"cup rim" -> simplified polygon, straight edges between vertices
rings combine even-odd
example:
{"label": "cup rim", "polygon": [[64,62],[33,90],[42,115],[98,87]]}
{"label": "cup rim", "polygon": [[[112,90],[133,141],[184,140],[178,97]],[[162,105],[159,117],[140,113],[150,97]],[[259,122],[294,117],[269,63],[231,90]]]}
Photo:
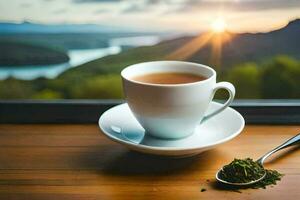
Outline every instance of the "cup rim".
{"label": "cup rim", "polygon": [[[216,71],[212,68],[206,65],[201,64],[192,62],[181,61],[171,60],[166,61],[162,60],[158,61],[155,61],[143,62],[130,65],[124,68],[121,72],[121,77],[127,81],[135,84],[147,86],[162,87],[178,87],[195,85],[202,84],[208,82],[213,78],[216,77]],[[178,63],[192,65],[204,68],[211,71],[212,73],[212,75],[204,80],[193,82],[188,83],[170,84],[163,84],[151,83],[147,83],[139,81],[136,81],[125,76],[125,71],[132,67],[139,65],[147,64],[151,63],[155,64],[156,63],[160,63],[163,62]]]}

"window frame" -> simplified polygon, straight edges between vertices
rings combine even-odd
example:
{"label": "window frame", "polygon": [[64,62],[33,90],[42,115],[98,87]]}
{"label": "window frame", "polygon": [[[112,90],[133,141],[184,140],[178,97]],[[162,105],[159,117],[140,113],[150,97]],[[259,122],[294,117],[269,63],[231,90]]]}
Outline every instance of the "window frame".
{"label": "window frame", "polygon": [[[78,100],[0,100],[0,123],[5,123],[18,124],[22,123],[26,124],[31,123],[54,123],[58,124],[75,123],[97,123],[100,115],[108,109],[125,101],[121,100],[82,100],[76,99]],[[243,115],[247,124],[300,124],[300,100],[295,99],[291,100],[281,99],[283,100],[234,100],[231,106]]]}

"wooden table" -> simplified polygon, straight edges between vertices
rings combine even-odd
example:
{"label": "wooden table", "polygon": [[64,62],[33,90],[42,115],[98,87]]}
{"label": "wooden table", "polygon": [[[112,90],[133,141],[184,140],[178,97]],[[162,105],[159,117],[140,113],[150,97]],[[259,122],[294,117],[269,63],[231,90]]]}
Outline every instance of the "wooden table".
{"label": "wooden table", "polygon": [[[286,174],[281,182],[276,186],[258,190],[248,189],[240,193],[224,190],[215,185],[214,176],[217,169],[235,157],[243,158],[248,157],[257,158],[275,146],[292,136],[300,132],[300,126],[247,126],[241,135],[229,142],[195,157],[186,159],[169,159],[144,155],[129,151],[124,147],[109,140],[101,135],[97,125],[0,125],[0,199],[6,200],[13,199],[49,199],[53,200],[62,199],[66,200],[71,199],[160,199],[164,200],[175,199],[189,200],[194,199],[280,199],[300,199],[300,147],[293,147],[271,158],[267,166]],[[199,192],[203,188],[207,188],[206,192]]]}

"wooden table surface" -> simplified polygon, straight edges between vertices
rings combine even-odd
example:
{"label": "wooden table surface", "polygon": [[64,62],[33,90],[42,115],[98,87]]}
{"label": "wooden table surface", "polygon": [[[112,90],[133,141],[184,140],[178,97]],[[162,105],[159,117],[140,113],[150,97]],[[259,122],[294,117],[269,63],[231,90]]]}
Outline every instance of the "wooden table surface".
{"label": "wooden table surface", "polygon": [[[235,157],[242,158],[248,157],[257,158],[269,150],[292,136],[300,132],[300,126],[247,126],[241,135],[231,141],[216,148],[203,153],[195,157],[183,159],[170,159],[145,155],[129,151],[124,147],[109,140],[100,133],[97,125],[0,125],[0,199],[6,200],[13,199],[49,199],[53,200],[62,199],[82,199],[86,200],[93,199],[180,199],[188,200],[197,199],[286,199],[300,199],[300,147],[292,147],[272,157],[266,166],[277,170],[285,174],[282,180],[277,186],[257,190],[251,189],[243,190],[239,193],[225,190],[217,186],[214,180],[215,171]],[[199,192],[203,188],[207,188],[206,192]]]}

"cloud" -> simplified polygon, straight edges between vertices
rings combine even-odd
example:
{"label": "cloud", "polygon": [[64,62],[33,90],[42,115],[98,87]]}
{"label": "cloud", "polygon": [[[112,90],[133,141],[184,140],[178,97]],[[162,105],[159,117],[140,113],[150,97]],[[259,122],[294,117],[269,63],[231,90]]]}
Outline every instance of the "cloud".
{"label": "cloud", "polygon": [[73,2],[78,3],[86,3],[97,2],[101,3],[108,2],[131,2],[140,3],[144,2],[146,4],[156,4],[164,2],[166,2],[170,3],[178,1],[178,0],[150,0],[72,0]]}
{"label": "cloud", "polygon": [[233,1],[227,0],[187,0],[183,2],[181,7],[180,7],[175,11],[187,11],[203,9],[216,9],[220,7],[221,7],[225,10],[230,10],[251,11],[263,10],[278,9],[291,8],[300,7],[300,1],[298,0],[231,0]]}
{"label": "cloud", "polygon": [[97,14],[107,13],[111,11],[107,9],[97,9],[99,10],[95,10],[94,13]]}
{"label": "cloud", "polygon": [[235,6],[236,6],[237,10],[238,8],[246,10],[246,9],[253,10],[262,10],[275,9],[292,8],[296,7],[300,7],[300,1],[298,0],[254,0],[252,1],[244,1],[236,2]]}
{"label": "cloud", "polygon": [[175,2],[174,0],[131,0],[127,0],[123,2],[126,2],[127,4],[125,8],[121,10],[121,13],[134,13],[148,11],[155,11],[161,6],[168,6],[172,7]]}
{"label": "cloud", "polygon": [[153,5],[163,3],[170,3],[171,4],[175,2],[171,0],[145,0],[145,4],[149,5]]}
{"label": "cloud", "polygon": [[73,0],[74,3],[111,3],[120,2],[123,0]]}
{"label": "cloud", "polygon": [[25,8],[31,7],[33,5],[30,3],[22,3],[21,2],[20,7]]}
{"label": "cloud", "polygon": [[147,7],[142,4],[138,4],[132,3],[134,4],[129,4],[128,6],[121,10],[121,13],[134,13],[141,12],[147,10]]}
{"label": "cloud", "polygon": [[67,11],[67,9],[65,8],[60,8],[62,9],[58,9],[52,12],[55,14],[60,14],[68,12]]}
{"label": "cloud", "polygon": [[246,11],[253,11],[266,10],[277,9],[296,8],[300,8],[300,0],[72,0],[73,3],[118,3],[122,2],[123,5],[127,5],[121,9],[121,13],[131,13],[142,12],[148,10],[155,10],[163,6],[169,10],[165,13],[194,12],[200,11],[205,9],[210,10],[215,10],[221,8],[225,10]]}

